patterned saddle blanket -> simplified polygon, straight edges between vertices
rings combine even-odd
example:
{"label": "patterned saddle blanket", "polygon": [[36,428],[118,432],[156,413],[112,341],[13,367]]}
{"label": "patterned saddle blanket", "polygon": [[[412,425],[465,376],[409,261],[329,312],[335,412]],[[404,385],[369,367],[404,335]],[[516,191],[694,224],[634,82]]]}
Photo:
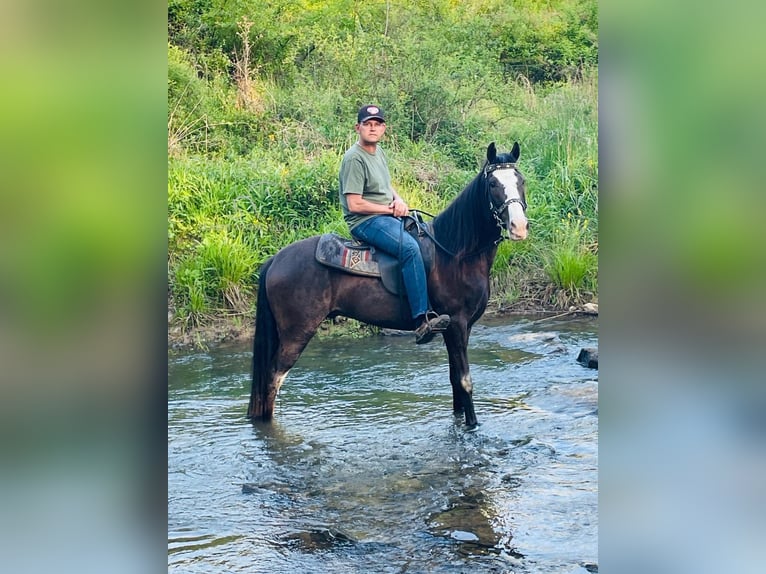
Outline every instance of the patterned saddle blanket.
{"label": "patterned saddle blanket", "polygon": [[[353,274],[380,278],[385,288],[393,294],[405,294],[400,265],[396,258],[376,249],[372,246],[354,239],[348,239],[334,233],[330,233],[320,236],[315,253],[316,260],[325,265]],[[420,245],[427,274],[433,257],[433,243],[426,239],[419,226],[428,225],[417,221],[417,225],[405,226],[408,232],[415,236]]]}
{"label": "patterned saddle blanket", "polygon": [[400,294],[401,271],[396,259],[368,244],[362,243],[355,239],[347,239],[334,233],[330,233],[321,235],[315,252],[315,259],[324,265],[345,271],[352,274],[373,277],[379,277],[387,290],[394,294]]}

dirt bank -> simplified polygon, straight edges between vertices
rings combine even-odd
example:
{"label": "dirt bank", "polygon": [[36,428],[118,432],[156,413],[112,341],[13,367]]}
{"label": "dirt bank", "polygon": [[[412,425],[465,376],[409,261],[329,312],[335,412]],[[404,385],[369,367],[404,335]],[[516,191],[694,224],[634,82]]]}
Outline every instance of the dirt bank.
{"label": "dirt bank", "polygon": [[[200,325],[189,327],[176,320],[170,311],[168,317],[168,348],[177,350],[198,348],[202,349],[224,343],[252,341],[254,333],[254,318],[240,315],[212,318]],[[589,303],[564,308],[560,305],[543,305],[538,302],[526,301],[507,306],[490,301],[483,317],[498,317],[537,314],[545,316],[567,313],[577,313],[598,314],[597,303]],[[317,336],[362,336],[375,331],[371,328],[343,317],[324,321]]]}

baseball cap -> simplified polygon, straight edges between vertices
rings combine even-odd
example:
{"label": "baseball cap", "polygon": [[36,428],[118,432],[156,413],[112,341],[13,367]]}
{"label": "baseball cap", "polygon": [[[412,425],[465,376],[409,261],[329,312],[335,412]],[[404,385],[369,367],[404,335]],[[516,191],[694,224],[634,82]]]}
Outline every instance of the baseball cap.
{"label": "baseball cap", "polygon": [[358,119],[357,123],[361,123],[370,119],[377,119],[381,121],[381,122],[385,122],[383,111],[378,107],[374,105],[366,105],[359,109],[358,115]]}

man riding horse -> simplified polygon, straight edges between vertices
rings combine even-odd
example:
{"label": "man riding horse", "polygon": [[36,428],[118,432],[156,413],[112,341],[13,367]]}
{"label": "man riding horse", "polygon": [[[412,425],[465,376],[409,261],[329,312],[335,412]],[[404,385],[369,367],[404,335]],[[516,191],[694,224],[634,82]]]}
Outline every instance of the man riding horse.
{"label": "man riding horse", "polygon": [[409,215],[408,205],[393,188],[385,154],[377,145],[387,129],[382,109],[373,105],[366,105],[359,110],[355,127],[359,139],[344,154],[340,170],[340,201],[345,220],[353,237],[371,245],[397,259],[401,265],[403,281],[413,320],[417,326],[415,330],[415,343],[422,344],[430,342],[437,332],[443,331],[450,323],[449,315],[439,315],[429,308],[426,273],[419,245],[413,236],[403,231],[403,222],[400,218]]}
{"label": "man riding horse", "polygon": [[360,138],[346,154],[340,171],[341,201],[352,235],[378,247],[378,264],[386,251],[401,261],[408,303],[385,285],[382,273],[358,273],[326,260],[323,246],[335,245],[339,251],[346,248],[325,240],[330,234],[306,238],[284,247],[262,265],[259,278],[253,357],[253,381],[247,415],[254,421],[270,421],[273,416],[277,394],[292,368],[324,319],[343,316],[383,328],[416,331],[416,343],[426,343],[440,330],[449,356],[449,381],[452,388],[454,414],[464,415],[466,427],[472,429],[478,424],[473,401],[473,384],[468,362],[467,349],[471,328],[485,311],[490,291],[490,272],[500,242],[506,238],[516,241],[526,239],[528,229],[525,179],[516,166],[521,147],[515,142],[510,152],[499,154],[494,142],[487,147],[485,165],[467,186],[422,230],[429,245],[430,263],[427,282],[421,254],[416,240],[403,227],[402,220],[409,212],[408,206],[392,188],[385,157],[377,145],[385,130],[384,116],[378,107],[368,105],[359,110],[356,130]]}

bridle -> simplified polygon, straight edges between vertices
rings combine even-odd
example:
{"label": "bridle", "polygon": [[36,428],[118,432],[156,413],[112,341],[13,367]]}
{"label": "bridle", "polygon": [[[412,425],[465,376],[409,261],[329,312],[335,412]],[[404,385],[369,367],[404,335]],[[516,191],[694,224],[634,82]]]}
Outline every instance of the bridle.
{"label": "bridle", "polygon": [[[513,203],[519,203],[526,212],[527,206],[526,202],[521,198],[516,198],[506,199],[500,206],[496,206],[492,200],[491,194],[489,197],[489,208],[500,232],[498,239],[491,244],[476,250],[464,256],[471,257],[498,245],[504,240],[510,238],[505,235],[507,228],[502,219],[502,213]],[[432,242],[448,255],[455,257],[457,256],[449,250],[437,240],[428,224],[423,223],[420,214],[434,218],[435,216],[422,210],[412,209],[410,211],[412,215],[405,216],[413,219],[418,229],[420,234],[426,235]],[[516,163],[500,163],[492,164],[486,163],[483,169],[483,175],[486,181],[490,174],[499,169],[516,169]]]}
{"label": "bridle", "polygon": [[[490,211],[501,233],[500,238],[496,241],[496,245],[505,239],[504,232],[506,228],[505,224],[502,219],[502,215],[511,204],[518,202],[526,213],[527,205],[522,197],[506,199],[499,207],[495,205],[490,194],[489,199],[489,205]],[[516,169],[516,163],[499,163],[495,164],[486,164],[483,171],[484,176],[487,181],[491,173],[497,170],[508,169]]]}

